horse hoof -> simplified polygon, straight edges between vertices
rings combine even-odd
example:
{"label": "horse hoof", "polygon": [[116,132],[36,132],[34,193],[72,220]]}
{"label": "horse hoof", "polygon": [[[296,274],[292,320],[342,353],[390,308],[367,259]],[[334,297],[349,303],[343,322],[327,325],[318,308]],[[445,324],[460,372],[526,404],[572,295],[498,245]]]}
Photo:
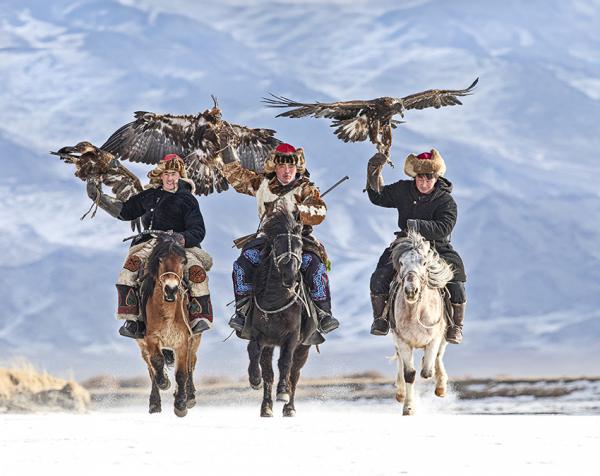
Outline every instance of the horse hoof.
{"label": "horse hoof", "polygon": [[261,409],[261,417],[272,417],[274,416],[272,410],[269,408],[263,408],[265,409]]}
{"label": "horse hoof", "polygon": [[282,402],[287,403],[291,400],[290,399],[289,393],[283,392],[279,392],[276,396],[276,400]]}
{"label": "horse hoof", "polygon": [[196,404],[196,400],[195,398],[191,398],[186,401],[186,405],[187,409],[189,409],[193,408]]}
{"label": "horse hoof", "polygon": [[429,370],[422,369],[420,373],[421,377],[425,379],[428,379],[432,377],[433,375],[433,371]]}
{"label": "horse hoof", "polygon": [[156,377],[156,383],[159,389],[164,391],[169,389],[171,385],[170,381],[167,375],[163,374],[161,378]]}
{"label": "horse hoof", "polygon": [[437,387],[435,390],[435,395],[439,397],[445,397],[446,395],[446,389],[441,387]]}
{"label": "horse hoof", "polygon": [[405,396],[401,394],[396,394],[395,397],[396,401],[403,404]]}
{"label": "horse hoof", "polygon": [[403,410],[403,415],[405,416],[409,416],[414,415],[414,409],[410,407],[405,407]]}
{"label": "horse hoof", "polygon": [[156,413],[160,413],[161,411],[161,405],[150,405],[149,409],[149,413],[151,414]]}
{"label": "horse hoof", "polygon": [[295,417],[296,413],[297,412],[293,409],[288,409],[284,408],[283,411],[283,416],[286,417]]}
{"label": "horse hoof", "polygon": [[174,407],[174,411],[177,417],[185,417],[187,414],[187,409],[188,408],[184,407],[181,409],[177,407]]}
{"label": "horse hoof", "polygon": [[256,384],[253,384],[251,381],[250,384],[251,388],[255,390],[258,390],[262,388],[263,384],[262,380],[258,380],[260,381]]}

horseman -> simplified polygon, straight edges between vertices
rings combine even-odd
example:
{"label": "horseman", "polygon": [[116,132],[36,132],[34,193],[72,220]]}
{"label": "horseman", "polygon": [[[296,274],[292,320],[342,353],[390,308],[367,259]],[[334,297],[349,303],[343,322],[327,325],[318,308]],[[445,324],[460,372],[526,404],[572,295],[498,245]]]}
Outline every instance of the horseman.
{"label": "horseman", "polygon": [[[402,180],[380,188],[380,192],[376,192],[373,184],[382,180],[378,173],[376,177],[369,177],[367,188],[370,201],[376,205],[388,208],[396,208],[398,212],[398,225],[401,231],[397,235],[405,236],[408,230],[418,231],[426,240],[431,242],[439,254],[443,258],[452,266],[454,273],[452,281],[447,284],[453,311],[451,322],[446,332],[446,342],[457,344],[462,343],[462,330],[466,301],[465,286],[466,276],[462,260],[450,243],[450,235],[455,225],[457,217],[457,206],[451,194],[452,183],[443,177],[446,167],[443,158],[436,149],[418,155],[410,154],[405,160],[404,173],[414,180]],[[391,259],[391,248],[387,247],[381,256],[370,281],[370,289],[374,320],[370,330],[372,335],[387,335],[390,326],[387,315],[383,314],[389,297],[390,285],[395,274]],[[369,161],[368,171],[376,170],[380,171],[387,159],[383,154],[377,153]]]}
{"label": "horseman", "polygon": [[[101,192],[94,183],[88,182],[88,196],[112,216],[121,220],[133,220],[141,217],[145,230],[172,231],[175,239],[181,246],[185,247],[187,262],[184,273],[187,278],[189,289],[189,302],[188,306],[189,324],[192,333],[198,334],[212,327],[213,314],[208,287],[208,280],[205,270],[210,267],[210,258],[199,246],[205,235],[205,227],[198,203],[193,194],[195,186],[192,180],[188,180],[183,160],[176,154],[168,154],[158,164],[155,169],[148,173],[150,184],[148,188],[123,202]],[[144,338],[145,324],[139,320],[140,308],[137,287],[147,259],[153,250],[156,240],[149,233],[137,237],[132,243],[116,283],[118,294],[118,304],[117,319],[126,320],[118,332],[123,336],[135,338]]]}
{"label": "horseman", "polygon": [[[240,193],[256,196],[261,224],[267,213],[280,203],[297,216],[303,225],[303,248],[301,268],[304,280],[308,284],[310,296],[318,312],[319,331],[327,333],[337,328],[340,322],[332,316],[329,282],[325,263],[327,259],[324,247],[312,234],[313,226],[325,221],[326,205],[320,196],[320,192],[308,178],[306,170],[303,149],[282,143],[275,148],[266,162],[262,174],[243,168],[238,161],[225,164],[222,171],[228,182]],[[266,238],[260,230],[244,247],[240,256],[233,264],[233,281],[236,304],[236,314],[228,324],[239,333],[245,325],[246,315],[254,289],[254,274],[262,258]]]}

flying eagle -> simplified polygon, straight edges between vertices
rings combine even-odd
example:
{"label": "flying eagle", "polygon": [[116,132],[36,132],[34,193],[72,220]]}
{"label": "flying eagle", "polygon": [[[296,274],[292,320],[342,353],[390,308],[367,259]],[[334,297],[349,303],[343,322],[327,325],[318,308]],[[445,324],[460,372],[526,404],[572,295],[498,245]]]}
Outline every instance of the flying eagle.
{"label": "flying eagle", "polygon": [[296,118],[311,116],[332,119],[331,127],[336,127],[334,132],[338,138],[346,142],[364,141],[368,139],[376,146],[378,151],[386,156],[389,160],[392,141],[392,130],[404,121],[393,120],[393,116],[398,114],[403,118],[405,111],[412,109],[424,109],[430,107],[437,108],[462,104],[458,97],[470,95],[477,83],[478,77],[468,88],[461,90],[447,90],[433,89],[410,95],[402,98],[382,97],[375,99],[328,103],[302,103],[283,97],[271,94],[272,98],[263,98],[263,102],[270,108],[293,108],[276,116]]}
{"label": "flying eagle", "polygon": [[121,159],[149,164],[156,164],[168,153],[177,153],[185,161],[188,177],[195,182],[197,195],[208,195],[214,191],[221,192],[228,189],[228,185],[218,166],[238,159],[244,168],[261,172],[270,152],[281,142],[274,137],[276,131],[269,129],[255,129],[230,123],[223,120],[216,99],[213,95],[214,107],[196,115],[184,115],[158,114],[141,111],[135,112],[135,120],[121,127],[110,136],[101,149],[114,155],[117,159]]}
{"label": "flying eagle", "polygon": [[[94,183],[99,187],[102,183],[110,188],[117,199],[124,202],[132,196],[144,190],[137,176],[125,167],[111,154],[98,148],[89,142],[84,141],[72,146],[64,147],[55,152],[49,153],[59,156],[64,162],[76,165],[75,175],[83,181]],[[93,204],[89,211],[83,215],[82,219],[91,211],[94,205]]]}

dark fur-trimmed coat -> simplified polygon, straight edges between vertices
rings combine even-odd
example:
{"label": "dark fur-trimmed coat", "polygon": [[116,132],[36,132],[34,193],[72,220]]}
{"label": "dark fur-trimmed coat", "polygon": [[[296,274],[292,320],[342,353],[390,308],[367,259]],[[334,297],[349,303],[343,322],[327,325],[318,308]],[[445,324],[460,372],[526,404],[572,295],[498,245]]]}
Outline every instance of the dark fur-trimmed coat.
{"label": "dark fur-trimmed coat", "polygon": [[[124,202],[119,218],[123,220],[131,220],[141,217],[145,230],[152,225],[152,229],[167,231],[172,230],[182,234],[185,239],[185,247],[189,248],[200,245],[205,236],[206,231],[203,219],[197,200],[191,192],[191,188],[189,184],[180,179],[177,191],[173,193],[164,190],[160,187],[147,189],[135,195]],[[135,240],[132,246],[152,238],[148,235]]]}
{"label": "dark fur-trimmed coat", "polygon": [[466,276],[462,260],[450,243],[450,236],[457,220],[457,206],[451,195],[452,183],[441,176],[436,182],[434,190],[429,194],[423,194],[418,191],[414,180],[401,180],[397,182],[383,187],[380,194],[369,188],[368,195],[371,202],[376,205],[388,208],[396,208],[398,212],[398,222],[401,232],[406,230],[407,220],[412,219],[416,220],[418,232],[426,239],[433,242],[435,248],[438,252],[454,269],[454,281],[466,281]]}

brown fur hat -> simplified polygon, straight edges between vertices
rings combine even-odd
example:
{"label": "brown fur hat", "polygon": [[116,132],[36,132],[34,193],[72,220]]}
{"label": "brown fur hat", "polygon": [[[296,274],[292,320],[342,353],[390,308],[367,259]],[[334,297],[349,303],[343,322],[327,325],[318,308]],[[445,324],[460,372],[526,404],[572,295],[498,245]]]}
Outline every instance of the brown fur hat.
{"label": "brown fur hat", "polygon": [[264,166],[264,172],[266,175],[275,171],[275,166],[279,164],[291,164],[296,165],[298,173],[303,174],[305,171],[305,163],[304,152],[302,148],[295,148],[289,144],[283,143],[277,146],[271,153]]}
{"label": "brown fur hat", "polygon": [[433,173],[437,176],[443,176],[446,170],[446,166],[441,154],[434,148],[429,152],[424,152],[418,155],[410,154],[405,158],[404,169],[405,174],[411,177],[415,177],[419,174]]}
{"label": "brown fur hat", "polygon": [[182,179],[188,179],[184,162],[177,154],[168,154],[160,161],[154,169],[147,174],[151,185],[161,185],[161,175],[167,171],[177,171]]}

